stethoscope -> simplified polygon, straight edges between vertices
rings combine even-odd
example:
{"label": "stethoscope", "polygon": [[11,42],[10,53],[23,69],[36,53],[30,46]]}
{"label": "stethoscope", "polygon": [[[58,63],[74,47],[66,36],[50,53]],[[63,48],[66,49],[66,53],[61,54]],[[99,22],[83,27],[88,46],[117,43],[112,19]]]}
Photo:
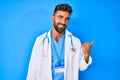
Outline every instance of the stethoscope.
{"label": "stethoscope", "polygon": [[[48,32],[46,32],[46,35],[43,39],[42,43],[43,47],[42,45],[42,50],[43,52],[42,53],[45,58],[46,56],[47,58],[48,54],[49,49],[48,51],[49,47],[50,40],[48,36]],[[75,52],[75,48],[73,42],[72,35],[69,35],[71,44],[71,49],[74,53]]]}

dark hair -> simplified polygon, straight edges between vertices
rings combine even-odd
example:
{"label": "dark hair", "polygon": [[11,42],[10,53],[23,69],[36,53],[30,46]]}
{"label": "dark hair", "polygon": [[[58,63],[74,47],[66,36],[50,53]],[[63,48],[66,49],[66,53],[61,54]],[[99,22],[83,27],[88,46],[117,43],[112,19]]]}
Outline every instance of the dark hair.
{"label": "dark hair", "polygon": [[72,11],[73,11],[71,6],[68,4],[59,4],[57,5],[56,6],[54,11],[54,15],[58,10],[69,12],[71,16]]}

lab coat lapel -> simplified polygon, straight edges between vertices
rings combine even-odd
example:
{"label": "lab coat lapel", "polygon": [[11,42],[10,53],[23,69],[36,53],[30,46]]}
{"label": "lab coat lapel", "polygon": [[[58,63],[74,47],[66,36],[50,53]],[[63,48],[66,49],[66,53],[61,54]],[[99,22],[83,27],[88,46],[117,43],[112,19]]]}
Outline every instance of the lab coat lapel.
{"label": "lab coat lapel", "polygon": [[[52,80],[52,76],[51,72],[52,74],[51,67],[51,60],[52,62],[51,57],[52,53],[51,52],[51,31],[50,29],[48,33],[47,31],[47,36],[49,40],[49,44],[48,42],[49,46],[48,44],[49,48],[48,46],[48,52],[44,53],[48,56],[43,57],[43,61],[42,59],[43,63],[44,64],[40,64],[44,67],[42,67],[43,69],[41,73],[41,75],[44,75],[42,76],[41,76],[40,80]],[[47,51],[47,48],[44,49]],[[45,34],[44,38],[46,36]]]}
{"label": "lab coat lapel", "polygon": [[47,79],[52,80],[52,73],[51,75],[52,71],[51,68],[52,70],[51,66],[52,68],[52,64],[51,60],[52,62],[51,58],[52,60],[51,56],[52,57],[51,44],[51,31],[50,29],[48,33],[49,43],[49,47],[48,52],[49,56],[48,60],[49,58],[49,65],[48,63],[49,69],[49,77],[51,77]]}
{"label": "lab coat lapel", "polygon": [[72,70],[71,72],[72,68],[72,62],[71,64],[72,60],[72,55],[73,55],[71,51],[71,42],[70,35],[73,35],[71,33],[66,30],[66,34],[65,43],[65,66],[64,77],[65,75],[64,80],[72,80]]}

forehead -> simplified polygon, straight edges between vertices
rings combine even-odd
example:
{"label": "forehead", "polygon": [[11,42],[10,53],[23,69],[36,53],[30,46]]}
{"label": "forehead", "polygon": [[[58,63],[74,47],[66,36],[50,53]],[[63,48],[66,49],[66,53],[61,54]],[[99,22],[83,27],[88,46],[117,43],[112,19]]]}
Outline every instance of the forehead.
{"label": "forehead", "polygon": [[70,17],[70,16],[69,12],[65,11],[58,10],[55,14],[55,16],[59,16],[60,15],[64,17]]}

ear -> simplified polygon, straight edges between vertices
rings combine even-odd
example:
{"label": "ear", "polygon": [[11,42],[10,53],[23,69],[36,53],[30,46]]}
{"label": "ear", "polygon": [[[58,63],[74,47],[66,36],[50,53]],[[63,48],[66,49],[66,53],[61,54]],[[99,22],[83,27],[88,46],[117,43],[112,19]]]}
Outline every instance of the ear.
{"label": "ear", "polygon": [[52,22],[54,21],[54,14],[51,18]]}

